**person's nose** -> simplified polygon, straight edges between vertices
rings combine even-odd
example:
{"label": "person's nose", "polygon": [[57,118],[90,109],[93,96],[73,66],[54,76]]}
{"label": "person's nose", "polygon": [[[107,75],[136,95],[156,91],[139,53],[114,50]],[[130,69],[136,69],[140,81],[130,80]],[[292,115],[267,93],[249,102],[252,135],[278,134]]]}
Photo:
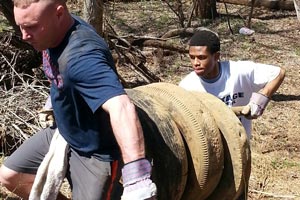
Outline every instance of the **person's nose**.
{"label": "person's nose", "polygon": [[200,62],[200,58],[199,60],[196,56],[193,60],[193,64],[196,65],[200,65],[201,63]]}
{"label": "person's nose", "polygon": [[21,29],[22,37],[23,40],[25,41],[29,40],[32,36],[24,29]]}

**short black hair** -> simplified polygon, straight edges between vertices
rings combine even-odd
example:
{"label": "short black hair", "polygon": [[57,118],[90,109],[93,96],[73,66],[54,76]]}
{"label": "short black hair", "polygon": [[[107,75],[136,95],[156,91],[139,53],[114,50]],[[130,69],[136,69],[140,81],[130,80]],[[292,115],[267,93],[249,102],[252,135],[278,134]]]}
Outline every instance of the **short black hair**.
{"label": "short black hair", "polygon": [[189,42],[189,46],[207,46],[209,52],[211,53],[215,53],[219,51],[220,51],[220,40],[217,34],[212,31],[208,29],[204,29],[196,32],[194,34],[191,38]]}

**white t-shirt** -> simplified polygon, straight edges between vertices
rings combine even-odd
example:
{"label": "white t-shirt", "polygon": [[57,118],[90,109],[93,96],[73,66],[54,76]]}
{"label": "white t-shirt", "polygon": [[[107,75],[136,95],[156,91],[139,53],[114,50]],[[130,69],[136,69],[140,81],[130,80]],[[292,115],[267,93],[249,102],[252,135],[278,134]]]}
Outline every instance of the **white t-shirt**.
{"label": "white t-shirt", "polygon": [[[206,80],[198,76],[194,71],[189,74],[180,81],[179,86],[191,91],[195,91],[206,92],[210,93],[222,100],[224,103],[230,107],[237,106],[244,106],[248,104],[250,99],[253,92],[257,92],[265,86],[269,82],[276,78],[280,72],[280,68],[272,65],[268,65],[259,63],[255,63],[251,61],[221,61],[220,64],[220,75],[216,79],[212,80]],[[251,121],[242,116],[239,117],[247,133],[250,140],[252,127],[251,126]]]}

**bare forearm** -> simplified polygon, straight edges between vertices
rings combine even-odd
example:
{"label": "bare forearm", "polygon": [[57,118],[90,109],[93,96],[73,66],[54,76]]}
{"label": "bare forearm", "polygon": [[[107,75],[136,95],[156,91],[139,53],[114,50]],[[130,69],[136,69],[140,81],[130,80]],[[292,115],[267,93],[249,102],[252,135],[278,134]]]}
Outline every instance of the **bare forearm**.
{"label": "bare forearm", "polygon": [[125,164],[131,161],[137,160],[137,159],[145,157],[144,142],[144,138],[142,133],[142,129],[139,121],[136,116],[134,110],[134,113],[128,113],[128,109],[126,112],[125,110],[120,113],[118,117],[112,118],[111,119],[114,134],[119,145],[122,153],[123,160]]}
{"label": "bare forearm", "polygon": [[144,139],[141,125],[135,110],[135,108],[126,95],[122,95],[112,99],[105,103],[105,107],[109,113],[110,117],[111,125],[116,139],[121,151],[124,163],[127,163],[145,157]]}
{"label": "bare forearm", "polygon": [[266,84],[266,85],[262,90],[258,91],[268,97],[271,97],[277,90],[283,81],[285,76],[285,70],[283,69],[281,69],[279,75],[273,80]]}

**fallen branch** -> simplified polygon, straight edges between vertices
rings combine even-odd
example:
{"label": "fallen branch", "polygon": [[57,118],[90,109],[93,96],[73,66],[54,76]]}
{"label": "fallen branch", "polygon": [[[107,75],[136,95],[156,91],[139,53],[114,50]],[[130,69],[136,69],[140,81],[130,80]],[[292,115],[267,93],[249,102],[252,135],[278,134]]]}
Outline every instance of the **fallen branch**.
{"label": "fallen branch", "polygon": [[198,27],[200,28],[181,28],[169,30],[169,31],[161,36],[161,38],[166,38],[179,37],[177,36],[184,37],[188,37],[192,36],[195,32],[202,28],[203,27]]}
{"label": "fallen branch", "polygon": [[188,53],[188,49],[187,46],[184,45],[180,45],[182,46],[172,44],[165,42],[163,42],[155,40],[148,40],[143,42],[143,46],[148,47],[153,47],[165,49],[178,52],[181,53]]}
{"label": "fallen branch", "polygon": [[11,124],[18,132],[22,137],[23,135],[23,139],[26,140],[30,137],[30,136],[24,133],[21,128],[20,128],[15,124]]}
{"label": "fallen branch", "polygon": [[277,198],[283,199],[281,198],[286,199],[292,199],[299,198],[300,196],[294,195],[282,195],[266,192],[260,191],[252,189],[253,190],[248,190],[251,192],[261,194],[265,196]]}
{"label": "fallen branch", "polygon": [[[263,7],[271,9],[291,10],[295,10],[293,0],[258,0],[260,1],[256,1],[254,5],[256,7]],[[251,6],[251,0],[217,0],[217,2],[222,2],[239,5],[244,5]]]}

